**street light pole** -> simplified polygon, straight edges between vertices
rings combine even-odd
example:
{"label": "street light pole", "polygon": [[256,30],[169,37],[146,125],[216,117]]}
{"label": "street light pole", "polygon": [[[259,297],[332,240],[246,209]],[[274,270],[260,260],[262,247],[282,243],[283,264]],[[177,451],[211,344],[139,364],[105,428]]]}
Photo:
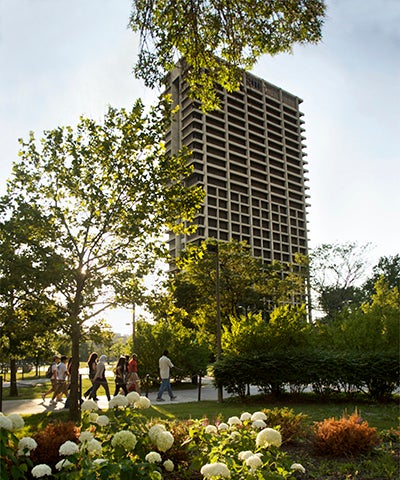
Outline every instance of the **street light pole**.
{"label": "street light pole", "polygon": [[135,348],[136,330],[136,323],[135,306],[135,302],[133,302],[132,309],[132,352],[135,352]]}
{"label": "street light pole", "polygon": [[[221,360],[222,353],[221,340],[221,317],[220,294],[220,270],[219,251],[218,244],[207,244],[207,250],[216,254],[215,259],[216,257],[216,332],[217,354],[217,361]],[[217,392],[218,397],[218,402],[223,402],[223,389],[219,384]]]}

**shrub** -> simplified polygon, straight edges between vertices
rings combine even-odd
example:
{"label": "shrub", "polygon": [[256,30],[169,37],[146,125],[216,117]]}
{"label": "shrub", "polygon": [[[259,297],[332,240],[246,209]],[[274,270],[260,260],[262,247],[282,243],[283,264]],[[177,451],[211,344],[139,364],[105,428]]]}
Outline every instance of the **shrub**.
{"label": "shrub", "polygon": [[32,452],[31,456],[34,463],[39,464],[43,463],[53,467],[61,458],[59,454],[59,449],[62,444],[69,440],[78,443],[78,438],[80,429],[72,422],[61,423],[61,422],[48,424],[44,429],[33,436],[38,445],[36,449]]}
{"label": "shrub", "polygon": [[375,428],[369,427],[367,422],[360,418],[357,411],[349,416],[343,416],[339,421],[333,418],[327,419],[321,422],[315,422],[313,429],[313,443],[314,447],[318,453],[336,456],[352,456],[367,452],[373,449],[379,442],[379,436]]}
{"label": "shrub", "polygon": [[262,410],[267,416],[267,420],[264,421],[268,427],[275,428],[279,425],[279,430],[282,436],[282,440],[284,443],[288,443],[296,439],[305,436],[306,430],[305,420],[308,416],[301,413],[295,414],[293,410],[286,407],[282,408],[266,409]]}

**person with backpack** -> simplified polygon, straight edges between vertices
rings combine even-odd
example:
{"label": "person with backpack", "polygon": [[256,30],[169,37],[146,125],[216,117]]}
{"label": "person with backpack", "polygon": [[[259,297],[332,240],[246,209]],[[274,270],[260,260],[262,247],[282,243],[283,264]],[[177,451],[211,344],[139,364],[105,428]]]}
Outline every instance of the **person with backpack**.
{"label": "person with backpack", "polygon": [[[45,401],[46,396],[50,394],[55,392],[57,388],[57,365],[58,365],[60,361],[60,357],[57,355],[55,355],[52,364],[49,366],[48,373],[46,371],[46,377],[51,378],[51,388],[46,392],[42,394],[42,399],[44,403]],[[51,371],[51,373],[50,377],[48,377],[48,374],[50,374]]]}

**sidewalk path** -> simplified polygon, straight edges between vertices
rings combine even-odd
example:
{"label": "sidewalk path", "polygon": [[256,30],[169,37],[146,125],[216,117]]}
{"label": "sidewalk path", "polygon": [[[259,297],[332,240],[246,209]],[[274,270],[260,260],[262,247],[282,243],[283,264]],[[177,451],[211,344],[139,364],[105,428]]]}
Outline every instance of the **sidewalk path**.
{"label": "sidewalk path", "polygon": [[[200,394],[200,401],[210,400],[217,401],[218,397],[218,391],[211,382],[206,381],[201,386],[200,393],[197,386],[186,389],[172,389],[177,398],[171,401],[165,391],[163,398],[165,401],[160,402],[156,400],[157,395],[156,391],[149,392],[148,396],[153,405],[163,405],[173,403],[182,403],[195,402],[199,401]],[[46,412],[60,411],[64,409],[65,399],[55,405],[49,405],[50,398],[47,398],[44,403],[41,398],[39,399],[11,400],[3,400],[3,407],[2,411],[4,414],[17,413],[21,415],[28,415]],[[100,409],[108,409],[108,402],[106,396],[99,396],[98,404]],[[252,387],[250,393],[257,394],[258,390]],[[231,395],[224,391],[223,398],[229,398]]]}

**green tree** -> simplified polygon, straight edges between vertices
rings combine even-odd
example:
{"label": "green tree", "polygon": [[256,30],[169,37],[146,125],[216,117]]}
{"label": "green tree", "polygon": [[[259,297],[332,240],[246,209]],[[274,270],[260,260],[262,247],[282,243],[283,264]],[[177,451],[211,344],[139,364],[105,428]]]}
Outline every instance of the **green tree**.
{"label": "green tree", "polygon": [[239,69],[251,69],[263,53],[273,55],[283,52],[291,52],[294,44],[317,43],[322,37],[322,28],[325,11],[325,0],[273,0],[262,2],[254,0],[218,1],[171,0],[161,1],[134,0],[130,23],[130,27],[140,34],[140,53],[135,68],[136,75],[145,80],[146,85],[152,87],[164,80],[166,73],[171,71],[178,58],[184,58],[187,64],[187,79],[193,96],[201,101],[205,110],[215,109],[219,103],[214,86],[218,84],[230,91],[239,89]]}
{"label": "green tree", "polygon": [[49,225],[56,234],[53,245],[55,251],[63,260],[62,278],[56,285],[58,303],[64,313],[63,329],[71,337],[73,364],[71,379],[71,401],[70,414],[73,419],[79,417],[78,386],[79,347],[85,322],[96,317],[115,302],[114,291],[121,291],[121,282],[125,278],[141,278],[166,251],[160,239],[165,227],[180,233],[191,229],[185,224],[190,221],[203,200],[203,191],[197,188],[187,188],[183,181],[191,171],[183,151],[171,157],[167,155],[163,140],[169,114],[167,101],[163,100],[147,114],[140,100],[136,102],[131,111],[109,108],[101,124],[83,116],[75,130],[70,127],[62,127],[46,132],[39,145],[32,134],[27,142],[21,142],[21,161],[14,165],[12,180],[9,184],[9,191],[18,203],[24,199],[47,216]]}
{"label": "green tree", "polygon": [[[10,396],[18,396],[16,380],[16,361],[25,357],[35,357],[39,352],[45,355],[50,352],[42,346],[38,349],[41,337],[48,336],[48,332],[58,331],[58,322],[62,316],[62,312],[58,309],[52,297],[53,289],[53,281],[59,276],[60,258],[52,252],[51,243],[51,229],[47,229],[47,221],[34,206],[24,201],[15,204],[10,196],[4,196],[0,200],[0,342],[3,359],[10,362],[10,373],[11,377]],[[48,242],[41,242],[46,235]]]}
{"label": "green tree", "polygon": [[368,298],[370,298],[374,295],[375,291],[375,286],[378,280],[383,276],[387,285],[391,288],[396,287],[400,292],[400,254],[390,256],[384,256],[380,258],[378,262],[373,268],[373,273],[371,277],[367,280],[363,286],[363,290]]}
{"label": "green tree", "polygon": [[310,268],[311,286],[316,298],[316,307],[326,314],[326,319],[331,319],[344,308],[348,308],[352,305],[356,308],[361,305],[363,299],[359,285],[363,279],[368,265],[366,254],[370,248],[370,244],[362,245],[352,242],[348,242],[341,244],[337,243],[329,244],[323,244],[313,250],[310,255]]}

